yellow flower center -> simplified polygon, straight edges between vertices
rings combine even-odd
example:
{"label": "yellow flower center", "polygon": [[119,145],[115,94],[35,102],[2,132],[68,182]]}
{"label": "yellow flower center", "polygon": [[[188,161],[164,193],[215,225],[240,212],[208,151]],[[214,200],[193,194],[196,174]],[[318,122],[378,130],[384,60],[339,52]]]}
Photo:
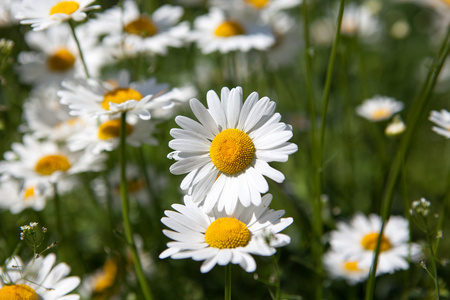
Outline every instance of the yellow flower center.
{"label": "yellow flower center", "polygon": [[131,193],[139,191],[144,187],[144,182],[143,178],[132,178],[134,179],[129,180],[127,184],[128,184],[128,191]]}
{"label": "yellow flower center", "polygon": [[31,187],[24,190],[24,196],[23,196],[25,200],[26,200],[31,197],[35,196],[35,191],[34,187]]}
{"label": "yellow flower center", "polygon": [[57,171],[62,171],[64,172],[70,169],[71,165],[69,161],[66,156],[60,155],[49,155],[41,158],[37,163],[35,167],[35,171],[40,174],[43,175],[50,175]]}
{"label": "yellow flower center", "polygon": [[22,284],[16,284],[14,285],[7,285],[0,289],[0,299],[11,300],[38,300],[38,296],[36,292],[30,287],[26,285]]}
{"label": "yellow flower center", "polygon": [[109,288],[112,287],[115,281],[116,276],[117,272],[117,263],[112,259],[108,259],[105,263],[102,271],[99,275],[95,280],[94,286],[94,290],[96,293],[100,293]]}
{"label": "yellow flower center", "polygon": [[358,263],[355,261],[347,261],[349,262],[344,262],[343,266],[345,270],[352,272],[359,271],[361,270],[358,267]]}
{"label": "yellow flower center", "polygon": [[235,174],[245,169],[251,162],[254,156],[255,150],[254,144],[248,135],[244,132],[238,129],[226,129],[215,136],[210,147],[210,157],[215,166],[222,172],[229,174]]}
{"label": "yellow flower center", "polygon": [[[379,234],[374,232],[368,234],[364,236],[361,242],[362,246],[367,250],[372,250],[373,252],[376,248],[377,243],[379,235]],[[383,234],[380,241],[380,252],[386,251],[392,248],[391,244],[388,238],[386,238]]]}
{"label": "yellow flower center", "polygon": [[442,0],[446,5],[450,6],[450,0]]}
{"label": "yellow flower center", "polygon": [[269,1],[270,0],[246,0],[246,2],[254,6],[259,9],[260,9],[266,6]]}
{"label": "yellow flower center", "polygon": [[63,1],[56,4],[56,5],[52,7],[50,11],[50,15],[61,13],[69,15],[75,12],[79,7],[79,3],[75,1]]}
{"label": "yellow flower center", "polygon": [[[100,125],[98,131],[98,138],[102,140],[107,140],[113,138],[119,137],[120,135],[121,123],[120,119],[114,119],[105,122]],[[127,123],[126,126],[126,135],[128,135],[133,131],[133,127]]]}
{"label": "yellow flower center", "polygon": [[239,23],[232,21],[225,21],[216,28],[214,32],[215,35],[221,37],[227,37],[244,34],[245,32],[244,28]]}
{"label": "yellow flower center", "polygon": [[72,53],[66,49],[62,48],[57,51],[52,55],[48,57],[47,62],[47,67],[52,71],[59,72],[68,70],[73,67],[74,64],[76,59]]}
{"label": "yellow flower center", "polygon": [[156,26],[148,17],[142,16],[137,19],[127,24],[124,28],[125,31],[130,34],[138,35],[142,37],[149,37],[155,35],[158,31]]}
{"label": "yellow flower center", "polygon": [[125,102],[129,100],[134,100],[139,101],[142,99],[142,95],[137,91],[133,89],[129,88],[117,88],[113,90],[108,92],[104,95],[104,98],[101,104],[102,106],[105,110],[110,110],[109,103],[112,102],[116,104],[120,104]]}
{"label": "yellow flower center", "polygon": [[372,119],[375,120],[381,120],[389,118],[391,115],[391,110],[390,110],[386,108],[380,108],[376,110],[372,113]]}
{"label": "yellow flower center", "polygon": [[232,217],[223,217],[216,220],[209,225],[205,233],[205,241],[212,247],[221,249],[242,247],[246,246],[249,242],[251,237],[250,232],[247,227],[244,223]]}

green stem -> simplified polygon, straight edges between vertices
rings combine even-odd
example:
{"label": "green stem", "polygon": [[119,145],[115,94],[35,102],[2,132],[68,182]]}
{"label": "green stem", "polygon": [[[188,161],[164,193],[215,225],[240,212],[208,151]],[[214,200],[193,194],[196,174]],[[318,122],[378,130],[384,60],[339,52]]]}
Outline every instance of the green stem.
{"label": "green stem", "polygon": [[379,235],[376,248],[371,271],[367,284],[366,295],[365,300],[372,300],[374,295],[376,270],[380,250],[379,246],[385,225],[385,224],[389,218],[393,203],[393,192],[404,160],[417,127],[418,121],[423,113],[426,101],[429,97],[435,85],[441,69],[450,50],[450,27],[437,57],[434,61],[432,67],[431,67],[423,88],[419,95],[415,100],[411,108],[411,112],[408,116],[407,125],[407,129],[401,141],[395,158],[391,166],[382,202],[382,224]]}
{"label": "green stem", "polygon": [[430,252],[431,256],[431,262],[434,273],[434,276],[431,277],[435,280],[434,281],[435,286],[436,298],[434,299],[438,300],[440,299],[439,282],[439,280],[437,272],[436,260],[435,253],[433,247],[432,237],[430,232],[427,232],[427,239]]}
{"label": "green stem", "polygon": [[79,41],[75,32],[75,27],[72,21],[67,22],[69,23],[72,33],[73,36],[77,46],[79,53],[84,69],[85,73],[87,78],[90,78],[90,75],[87,67],[86,62],[84,58],[83,52],[80,45]]}
{"label": "green stem", "polygon": [[145,299],[149,300],[153,299],[151,292],[144,274],[136,246],[134,242],[132,229],[129,217],[129,209],[128,192],[126,174],[126,159],[125,155],[126,141],[126,111],[121,114],[120,146],[119,151],[120,169],[121,179],[120,190],[121,194],[122,210],[123,219],[126,238],[130,249],[135,270]]}
{"label": "green stem", "polygon": [[276,285],[275,283],[276,290],[276,294],[275,299],[277,300],[281,300],[281,282],[280,284],[281,278],[281,271],[278,263],[278,259],[274,256],[276,255],[272,255],[272,259],[274,264],[276,279]]}
{"label": "green stem", "polygon": [[231,300],[231,263],[230,263],[226,266],[225,267],[225,288],[224,299],[227,300]]}
{"label": "green stem", "polygon": [[60,239],[64,238],[63,237],[62,217],[61,214],[61,203],[59,193],[57,187],[57,182],[53,183],[54,196],[54,200],[56,219],[56,231],[59,238]]}

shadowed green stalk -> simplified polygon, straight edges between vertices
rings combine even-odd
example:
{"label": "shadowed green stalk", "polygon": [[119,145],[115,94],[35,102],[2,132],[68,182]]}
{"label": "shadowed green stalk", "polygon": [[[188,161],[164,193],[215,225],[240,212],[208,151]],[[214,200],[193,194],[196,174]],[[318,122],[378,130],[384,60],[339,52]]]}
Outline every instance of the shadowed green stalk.
{"label": "shadowed green stalk", "polygon": [[227,300],[231,300],[231,263],[230,263],[226,266],[225,267],[225,286],[224,299]]}
{"label": "shadowed green stalk", "polygon": [[276,279],[275,282],[276,293],[274,298],[273,299],[277,300],[281,300],[281,271],[278,263],[278,259],[274,256],[276,255],[272,255],[272,258],[274,266]]}
{"label": "shadowed green stalk", "polygon": [[55,208],[56,222],[56,231],[59,238],[62,239],[64,233],[62,225],[61,206],[61,202],[59,194],[57,187],[57,182],[53,183],[54,201]]}
{"label": "shadowed green stalk", "polygon": [[428,245],[430,252],[431,258],[431,262],[434,274],[429,273],[433,280],[434,280],[436,297],[435,299],[438,300],[440,299],[439,282],[438,274],[437,273],[436,257],[437,245],[434,249],[433,246],[433,233],[432,229],[430,232],[429,227],[427,223],[427,239]]}
{"label": "shadowed green stalk", "polygon": [[428,100],[435,85],[441,69],[450,50],[450,27],[443,42],[440,50],[431,67],[426,80],[422,89],[412,106],[406,123],[407,127],[406,131],[401,141],[395,158],[391,166],[382,202],[382,223],[379,234],[376,247],[370,275],[368,279],[365,300],[372,300],[374,295],[376,270],[377,270],[377,264],[380,251],[380,243],[385,225],[390,216],[393,202],[393,192],[403,163],[415,132],[416,131],[418,122],[423,112],[425,106],[426,100]]}
{"label": "shadowed green stalk", "polygon": [[90,75],[85,61],[84,57],[79,41],[75,32],[75,27],[72,21],[67,22],[69,23],[72,33],[73,36],[77,46],[79,53],[84,69],[85,73],[87,78],[90,78]]}
{"label": "shadowed green stalk", "polygon": [[134,266],[139,283],[145,299],[149,300],[153,299],[151,292],[144,274],[136,246],[134,242],[132,229],[129,217],[129,208],[128,191],[126,175],[126,159],[125,155],[126,141],[126,112],[122,112],[121,117],[120,144],[119,153],[120,167],[121,181],[120,188],[122,207],[122,212],[126,239],[130,249]]}

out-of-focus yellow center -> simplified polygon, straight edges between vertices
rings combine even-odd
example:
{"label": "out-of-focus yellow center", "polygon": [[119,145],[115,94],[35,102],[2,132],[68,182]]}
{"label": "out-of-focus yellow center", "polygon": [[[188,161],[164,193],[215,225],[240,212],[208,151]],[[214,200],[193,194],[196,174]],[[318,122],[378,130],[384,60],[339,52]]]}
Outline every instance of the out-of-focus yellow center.
{"label": "out-of-focus yellow center", "polygon": [[372,113],[372,116],[371,116],[373,120],[381,120],[388,119],[391,115],[392,114],[391,110],[390,110],[386,108],[380,108],[376,110]]}
{"label": "out-of-focus yellow center", "polygon": [[26,285],[22,284],[17,284],[13,285],[6,285],[2,288],[0,290],[0,299],[5,300],[38,300],[38,296],[36,292],[30,287]]}
{"label": "out-of-focus yellow center", "polygon": [[356,271],[360,271],[360,269],[358,267],[358,263],[355,261],[347,261],[349,262],[344,262],[344,266],[343,264],[345,270],[353,272]]}
{"label": "out-of-focus yellow center", "polygon": [[214,32],[215,35],[221,37],[227,37],[244,34],[245,32],[244,28],[238,23],[234,21],[225,21],[216,28]]}
{"label": "out-of-focus yellow center", "polygon": [[95,279],[94,286],[94,292],[96,293],[100,293],[109,288],[113,286],[117,273],[117,269],[118,269],[116,261],[112,259],[108,259],[105,263],[101,272]]}
{"label": "out-of-focus yellow center", "polygon": [[79,7],[79,3],[75,1],[63,1],[56,4],[56,5],[52,7],[49,14],[52,15],[56,14],[61,13],[69,15],[75,12]]}
{"label": "out-of-focus yellow center", "polygon": [[[100,125],[98,131],[98,138],[102,140],[107,140],[113,138],[119,137],[120,135],[121,122],[120,119],[114,119],[105,122]],[[133,131],[133,127],[127,123],[125,129],[125,134],[128,135]]]}
{"label": "out-of-focus yellow center", "polygon": [[255,148],[251,138],[244,132],[238,129],[231,129],[231,128],[223,131],[216,135],[211,144],[210,149],[210,157],[215,166],[222,172],[229,174],[235,174],[245,169],[251,162],[254,156]]}
{"label": "out-of-focus yellow center", "polygon": [[60,72],[68,70],[72,68],[76,60],[74,55],[69,51],[67,49],[61,48],[53,54],[52,55],[48,57],[47,62],[48,69],[52,71]]}
{"label": "out-of-focus yellow center", "polygon": [[109,104],[111,102],[116,104],[120,104],[125,102],[129,100],[134,100],[139,101],[142,99],[142,95],[137,91],[131,88],[117,88],[113,90],[108,92],[104,95],[104,98],[101,104],[102,106],[105,110],[109,110],[110,109]]}
{"label": "out-of-focus yellow center", "polygon": [[128,181],[128,191],[131,193],[137,192],[141,190],[144,186],[144,182],[143,178],[134,178]]}
{"label": "out-of-focus yellow center", "polygon": [[[370,250],[375,251],[379,234],[374,232],[368,234],[364,236],[361,242],[362,246],[367,250]],[[392,248],[391,244],[388,238],[386,238],[383,234],[380,241],[380,252],[386,251]]]}
{"label": "out-of-focus yellow center", "polygon": [[259,9],[260,9],[266,6],[269,1],[270,0],[246,0],[246,2],[254,6]]}
{"label": "out-of-focus yellow center", "polygon": [[136,19],[129,23],[124,27],[124,29],[127,33],[137,35],[144,37],[149,37],[155,35],[158,31],[156,26],[148,17],[142,16],[137,19]]}
{"label": "out-of-focus yellow center", "polygon": [[205,233],[205,241],[212,247],[221,249],[243,247],[249,243],[251,235],[249,230],[245,224],[239,220],[235,218],[231,217],[223,217],[216,220],[209,225]]}
{"label": "out-of-focus yellow center", "polygon": [[35,167],[35,171],[40,174],[45,176],[50,175],[57,171],[62,171],[64,172],[70,169],[71,165],[67,157],[66,157],[62,155],[49,155],[43,157],[36,163]]}
{"label": "out-of-focus yellow center", "polygon": [[26,189],[25,188],[23,196],[25,200],[26,200],[31,197],[35,196],[35,189],[34,187],[30,187]]}
{"label": "out-of-focus yellow center", "polygon": [[450,6],[450,0],[442,0],[446,5]]}

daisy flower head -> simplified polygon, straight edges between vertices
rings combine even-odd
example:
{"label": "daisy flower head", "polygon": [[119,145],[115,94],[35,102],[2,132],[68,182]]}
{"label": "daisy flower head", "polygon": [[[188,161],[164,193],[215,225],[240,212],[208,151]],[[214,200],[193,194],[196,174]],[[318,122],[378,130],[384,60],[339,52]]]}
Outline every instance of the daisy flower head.
{"label": "daisy flower head", "polygon": [[367,280],[369,274],[370,268],[366,266],[361,266],[360,261],[348,259],[344,254],[336,251],[330,250],[324,255],[323,259],[324,267],[329,273],[332,278],[343,279],[350,285],[354,285],[360,282]]}
{"label": "daisy flower head", "polygon": [[215,210],[210,214],[205,213],[196,203],[192,202],[191,197],[185,196],[184,205],[178,204],[171,205],[175,211],[165,211],[166,216],[160,220],[172,230],[163,230],[163,234],[175,241],[167,243],[168,248],[159,255],[161,259],[169,257],[176,259],[192,258],[197,261],[204,261],[199,270],[203,273],[209,272],[216,264],[224,266],[230,263],[239,264],[246,272],[254,272],[256,268],[256,263],[251,254],[265,256],[270,256],[277,252],[275,248],[284,246],[290,243],[290,237],[284,234],[279,233],[293,222],[293,218],[281,218],[284,214],[283,210],[277,211],[268,208],[273,197],[270,193],[262,197],[262,202],[260,206],[251,205],[245,209],[241,204],[235,213],[231,215]]}
{"label": "daisy flower head", "polygon": [[15,17],[20,20],[20,24],[29,24],[36,31],[45,29],[51,26],[59,24],[66,21],[73,20],[78,22],[83,20],[87,17],[86,12],[87,11],[100,8],[100,5],[88,6],[96,0],[50,0],[44,1],[24,0],[17,10]]}
{"label": "daisy flower head", "polygon": [[444,109],[443,108],[440,112],[436,111],[432,111],[430,115],[429,120],[439,126],[434,126],[433,125],[432,130],[438,134],[443,136],[447,138],[450,138],[450,112]]}
{"label": "daisy flower head", "polygon": [[352,36],[356,35],[360,36],[364,38],[373,37],[373,35],[379,32],[381,26],[379,20],[369,6],[365,5],[358,5],[353,3],[349,3],[345,8],[343,17],[341,25],[341,33],[345,35]]}
{"label": "daisy flower head", "polygon": [[153,77],[141,83],[130,82],[129,74],[126,72],[120,72],[118,82],[113,83],[94,79],[77,78],[71,81],[63,81],[62,85],[64,89],[59,91],[57,95],[61,97],[61,103],[69,106],[70,114],[74,116],[84,115],[91,116],[96,116],[107,115],[113,118],[118,117],[124,112],[144,120],[149,120],[151,117],[151,111],[158,108],[168,109],[172,107],[174,103],[165,95],[168,91],[166,85],[158,84]]}
{"label": "daisy flower head", "polygon": [[0,299],[4,299],[55,300],[77,300],[80,298],[77,294],[67,294],[72,291],[79,285],[80,281],[79,277],[75,276],[68,277],[71,268],[63,262],[55,265],[56,257],[53,253],[46,256],[40,256],[39,258],[32,260],[25,266],[20,257],[15,256],[7,260],[5,269],[0,269],[1,280],[0,281]]}
{"label": "daisy flower head", "polygon": [[[381,217],[377,215],[373,214],[367,217],[358,212],[349,223],[341,222],[337,224],[337,230],[330,233],[330,243],[332,250],[341,253],[348,261],[358,261],[358,268],[370,268],[377,243],[381,226]],[[417,260],[421,254],[421,250],[418,244],[409,242],[409,225],[407,220],[399,216],[391,216],[385,227],[380,243],[380,251],[377,268],[377,275],[388,273],[392,273],[397,270],[405,270],[409,268],[409,260]]]}
{"label": "daisy flower head", "polygon": [[104,161],[106,158],[103,154],[95,155],[89,152],[72,152],[57,143],[49,141],[39,141],[35,138],[26,134],[23,138],[23,143],[13,143],[11,147],[12,151],[5,152],[5,160],[0,162],[0,173],[6,174],[16,178],[35,179],[41,182],[50,182],[55,183],[67,176],[84,172],[95,171],[99,171],[104,169]]}
{"label": "daisy flower head", "polygon": [[202,53],[207,54],[217,51],[224,53],[235,51],[247,52],[253,49],[260,50],[265,50],[274,44],[275,39],[269,26],[257,22],[251,18],[246,18],[236,13],[230,17],[222,10],[213,6],[208,14],[197,17],[194,22],[194,30],[190,35],[190,39],[196,42]]}
{"label": "daisy flower head", "polygon": [[356,113],[362,117],[370,121],[374,122],[386,120],[396,113],[400,112],[403,109],[404,105],[403,103],[393,98],[384,96],[377,96],[367,99],[360,105],[356,107]]}
{"label": "daisy flower head", "polygon": [[267,97],[259,98],[258,93],[252,92],[243,104],[242,97],[242,87],[237,87],[230,90],[224,86],[221,92],[221,100],[214,91],[210,90],[207,94],[208,109],[203,106],[200,101],[194,98],[190,100],[190,105],[199,122],[183,116],[176,116],[175,121],[181,128],[172,129],[170,133],[174,139],[168,144],[175,151],[168,155],[178,161],[170,167],[170,171],[175,175],[188,173],[181,184],[181,190],[187,190],[193,197],[193,201],[197,202],[204,201],[204,210],[209,213],[217,203],[219,212],[225,209],[228,214],[232,214],[239,201],[247,208],[252,203],[256,205],[261,205],[261,194],[268,192],[268,184],[263,175],[277,182],[282,182],[285,178],[281,172],[271,167],[268,163],[273,161],[286,162],[289,155],[297,151],[297,145],[287,141],[293,136],[291,126],[281,122],[281,115],[275,112],[276,104]]}

